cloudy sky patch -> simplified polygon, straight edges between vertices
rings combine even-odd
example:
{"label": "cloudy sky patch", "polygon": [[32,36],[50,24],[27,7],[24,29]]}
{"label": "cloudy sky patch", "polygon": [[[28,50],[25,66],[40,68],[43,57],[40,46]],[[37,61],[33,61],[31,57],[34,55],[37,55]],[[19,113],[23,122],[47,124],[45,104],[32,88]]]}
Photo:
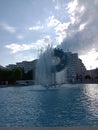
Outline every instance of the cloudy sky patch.
{"label": "cloudy sky patch", "polygon": [[[17,0],[13,1],[11,0],[5,1],[7,0],[2,0],[0,3],[0,48],[1,46],[0,55],[1,53],[0,62],[1,60],[0,65],[6,66],[9,62],[8,59],[10,59],[10,63],[21,61],[27,59],[29,60],[33,58],[33,59],[37,57],[37,50],[42,47],[44,48],[49,44],[53,44],[53,46],[61,47],[65,50],[68,50],[74,52],[78,52],[79,56],[83,61],[84,63],[85,56],[87,60],[88,58],[91,54],[93,55],[92,49],[95,48],[98,50],[98,13],[97,15],[98,9],[98,4],[97,0],[42,0],[44,1],[36,0],[27,0],[29,1],[23,0],[19,1]],[[94,57],[95,55],[96,59],[92,57],[94,61],[94,64],[96,63],[97,64],[96,60],[98,56],[97,57],[97,52],[94,52]],[[90,65],[89,65],[88,69],[91,66],[95,67],[95,65]],[[87,53],[90,52],[89,54]]]}
{"label": "cloudy sky patch", "polygon": [[16,32],[16,28],[12,26],[7,23],[3,22],[1,22],[0,25],[1,28],[10,33],[15,33]]}

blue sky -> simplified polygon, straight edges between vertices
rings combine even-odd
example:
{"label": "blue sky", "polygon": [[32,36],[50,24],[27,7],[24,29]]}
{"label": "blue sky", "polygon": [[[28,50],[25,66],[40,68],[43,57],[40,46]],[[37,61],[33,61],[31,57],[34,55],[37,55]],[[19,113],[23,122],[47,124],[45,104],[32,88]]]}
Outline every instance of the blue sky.
{"label": "blue sky", "polygon": [[[95,36],[93,32],[97,34],[96,27],[97,29],[98,16],[96,17],[95,17],[91,14],[93,13],[97,16],[97,8],[98,4],[96,0],[93,1],[93,8],[92,5],[92,1],[84,0],[71,0],[22,0],[0,0],[0,64],[4,66],[25,60],[30,61],[38,57],[38,53],[41,48],[45,48],[48,44],[52,44],[54,47],[60,45],[58,46],[63,47],[64,50],[69,50],[73,52],[78,52],[80,57],[89,69],[92,65],[92,69],[96,67],[98,63],[97,50],[97,40],[98,42],[97,36]],[[94,21],[89,20],[93,17]],[[90,32],[89,37],[88,36],[87,32]],[[92,56],[92,60],[88,58]],[[89,59],[89,60],[87,63],[87,59]],[[95,25],[91,27],[91,25]],[[86,36],[85,34],[86,31]],[[78,43],[77,41],[78,38]],[[91,43],[89,42],[92,41]]]}
{"label": "blue sky", "polygon": [[[6,65],[10,63],[15,63],[19,61],[26,60],[31,60],[37,57],[38,49],[39,48],[40,50],[41,46],[43,46],[52,42],[53,42],[53,46],[54,45],[58,44],[58,40],[57,42],[55,38],[57,36],[56,32],[54,28],[58,23],[62,23],[68,20],[68,15],[67,17],[65,9],[68,2],[69,1],[61,0],[60,2],[60,4],[58,0],[41,0],[43,1],[37,0],[0,0],[0,56],[0,64],[5,66]],[[61,13],[60,11],[61,9]]]}

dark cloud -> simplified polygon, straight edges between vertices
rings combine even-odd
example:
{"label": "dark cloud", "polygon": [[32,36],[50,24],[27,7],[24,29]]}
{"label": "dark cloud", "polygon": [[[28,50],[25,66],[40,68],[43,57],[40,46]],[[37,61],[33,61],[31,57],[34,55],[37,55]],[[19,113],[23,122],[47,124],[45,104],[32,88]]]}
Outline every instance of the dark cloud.
{"label": "dark cloud", "polygon": [[[77,5],[75,10],[72,12],[74,13],[73,17],[75,20],[75,22],[74,23],[70,23],[70,25],[68,29],[66,30],[67,34],[67,39],[66,37],[62,43],[61,42],[61,47],[66,50],[67,49],[69,49],[71,51],[75,51],[81,53],[79,54],[84,53],[85,53],[91,49],[93,48],[98,49],[98,12],[97,14],[98,10],[98,2],[95,0],[91,1],[93,0],[76,0],[78,1],[78,5]],[[79,29],[81,24],[85,24],[85,25],[84,29]],[[83,9],[82,11],[80,10]]]}

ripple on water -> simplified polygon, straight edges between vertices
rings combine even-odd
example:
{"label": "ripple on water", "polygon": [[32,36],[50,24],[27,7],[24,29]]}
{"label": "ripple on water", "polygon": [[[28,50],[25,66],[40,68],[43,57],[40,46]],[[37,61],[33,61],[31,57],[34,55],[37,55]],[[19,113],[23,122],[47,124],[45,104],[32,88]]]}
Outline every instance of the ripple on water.
{"label": "ripple on water", "polygon": [[98,85],[81,85],[77,84],[79,85],[63,85],[60,90],[60,88],[51,90],[47,90],[42,87],[37,86],[22,87],[18,87],[0,88],[0,126],[78,126],[82,125],[83,126],[88,125],[95,126],[93,125],[98,125]]}

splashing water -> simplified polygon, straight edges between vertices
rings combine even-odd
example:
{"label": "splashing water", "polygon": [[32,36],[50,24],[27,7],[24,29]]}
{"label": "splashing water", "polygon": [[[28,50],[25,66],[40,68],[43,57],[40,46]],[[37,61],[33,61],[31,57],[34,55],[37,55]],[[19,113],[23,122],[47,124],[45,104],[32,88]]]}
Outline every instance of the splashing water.
{"label": "splashing water", "polygon": [[36,69],[36,84],[40,84],[46,86],[48,86],[52,84],[52,69],[51,71],[52,66],[53,54],[53,48],[50,46],[49,45],[43,53],[42,51],[37,62]]}
{"label": "splashing water", "polygon": [[57,85],[55,84],[61,84],[67,82],[65,81],[66,79],[66,69],[65,69],[67,65],[67,56],[65,52],[64,53],[62,49],[56,49],[55,47],[55,49],[51,46],[50,45],[44,50],[46,51],[41,51],[40,56],[39,54],[39,58],[37,62],[36,69],[36,82],[37,86],[38,84],[46,87],[55,86]]}

